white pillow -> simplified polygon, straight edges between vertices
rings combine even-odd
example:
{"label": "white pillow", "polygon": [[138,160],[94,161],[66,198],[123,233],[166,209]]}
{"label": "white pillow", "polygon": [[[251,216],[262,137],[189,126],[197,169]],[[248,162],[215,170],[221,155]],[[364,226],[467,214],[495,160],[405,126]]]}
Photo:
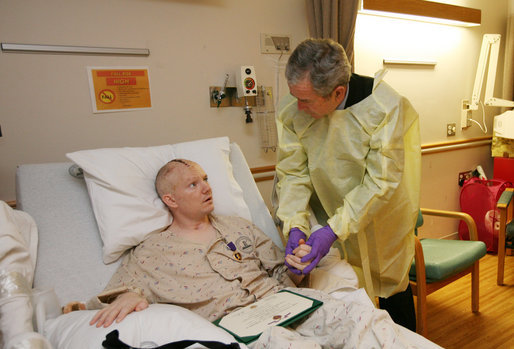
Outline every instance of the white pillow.
{"label": "white pillow", "polygon": [[[89,349],[102,348],[102,342],[108,333],[116,329],[119,331],[119,340],[133,347],[151,347],[163,345],[170,342],[184,340],[206,340],[222,342],[226,344],[237,342],[232,335],[193,312],[178,306],[166,304],[151,304],[147,309],[129,314],[121,323],[115,323],[106,328],[102,327],[90,326],[90,322],[97,310],[76,311],[45,321],[44,334],[56,349],[64,348]],[[204,347],[197,344],[190,348]]]}
{"label": "white pillow", "polygon": [[157,172],[166,163],[175,158],[184,158],[197,162],[207,174],[212,188],[215,207],[214,213],[226,215],[236,215],[251,220],[251,215],[243,197],[243,192],[233,176],[232,167],[229,158],[230,146],[228,137],[220,137],[170,145],[142,147],[109,148],[79,151],[65,154],[83,169],[90,198],[103,243],[103,257],[104,263],[114,262],[128,249],[140,243],[151,233],[161,231],[172,223],[171,215],[156,193],[154,183]]}

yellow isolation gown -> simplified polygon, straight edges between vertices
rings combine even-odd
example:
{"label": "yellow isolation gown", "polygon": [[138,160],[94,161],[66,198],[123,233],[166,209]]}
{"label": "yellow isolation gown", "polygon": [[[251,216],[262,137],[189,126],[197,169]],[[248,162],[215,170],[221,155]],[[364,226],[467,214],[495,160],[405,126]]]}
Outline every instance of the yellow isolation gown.
{"label": "yellow isolation gown", "polygon": [[286,238],[291,227],[298,227],[309,236],[309,206],[321,224],[329,224],[337,236],[348,261],[361,276],[361,280],[370,297],[386,297],[406,289],[408,282],[408,273],[414,254],[414,229],[419,207],[421,158],[418,115],[408,100],[400,95],[382,80],[383,74],[375,76],[372,94],[360,102],[342,110],[338,110],[320,119],[315,119],[306,113],[297,109],[297,99],[290,95],[283,98],[277,119],[277,127],[279,140],[276,190],[279,198],[277,216],[283,223],[283,231]]}

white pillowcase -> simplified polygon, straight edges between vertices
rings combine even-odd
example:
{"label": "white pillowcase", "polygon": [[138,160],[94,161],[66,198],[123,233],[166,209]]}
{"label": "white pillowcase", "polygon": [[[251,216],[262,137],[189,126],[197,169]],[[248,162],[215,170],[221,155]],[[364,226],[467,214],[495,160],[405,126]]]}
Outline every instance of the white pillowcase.
{"label": "white pillowcase", "polygon": [[[44,334],[56,349],[64,348],[87,349],[102,348],[102,342],[108,333],[116,329],[119,331],[119,340],[133,347],[151,347],[152,342],[156,345],[163,345],[170,342],[184,340],[206,340],[222,342],[226,344],[237,342],[229,333],[193,312],[178,306],[166,304],[151,304],[147,309],[129,314],[121,323],[115,323],[106,328],[102,327],[90,326],[90,322],[97,310],[77,311],[71,312],[45,322]],[[197,344],[190,348],[204,348]]]}
{"label": "white pillowcase", "polygon": [[168,145],[145,147],[108,148],[78,151],[65,155],[83,169],[86,182],[93,210],[103,243],[103,263],[114,262],[128,249],[138,244],[152,233],[161,231],[172,223],[171,215],[156,193],[154,183],[157,172],[166,163],[175,158],[183,158],[197,162],[207,174],[212,188],[215,207],[214,213],[225,215],[235,215],[251,220],[251,215],[243,197],[242,189],[235,180],[229,158],[230,145],[228,137],[221,137]]}

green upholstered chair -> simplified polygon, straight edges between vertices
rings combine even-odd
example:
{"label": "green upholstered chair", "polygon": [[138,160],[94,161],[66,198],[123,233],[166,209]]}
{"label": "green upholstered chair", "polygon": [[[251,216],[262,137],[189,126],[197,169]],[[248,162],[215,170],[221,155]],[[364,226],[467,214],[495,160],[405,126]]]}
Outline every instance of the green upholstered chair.
{"label": "green upholstered chair", "polygon": [[497,209],[499,213],[499,217],[500,225],[498,233],[498,260],[497,283],[499,285],[503,285],[506,248],[510,248],[512,250],[514,247],[514,223],[512,219],[513,218],[514,206],[513,202],[514,190],[513,188],[507,188],[502,194],[497,203]]}
{"label": "green upholstered chair", "polygon": [[[427,295],[468,274],[472,274],[471,287],[471,303],[473,312],[478,312],[479,308],[479,261],[486,253],[486,245],[477,239],[477,230],[473,218],[468,214],[460,212],[426,209],[421,208],[416,226],[415,251],[415,258],[410,269],[410,282],[413,292],[417,299],[417,333],[426,336],[427,332],[426,317],[427,308],[426,301]],[[438,239],[418,239],[417,234],[417,228],[423,224],[423,215],[432,215],[463,220],[468,226],[471,241]]]}

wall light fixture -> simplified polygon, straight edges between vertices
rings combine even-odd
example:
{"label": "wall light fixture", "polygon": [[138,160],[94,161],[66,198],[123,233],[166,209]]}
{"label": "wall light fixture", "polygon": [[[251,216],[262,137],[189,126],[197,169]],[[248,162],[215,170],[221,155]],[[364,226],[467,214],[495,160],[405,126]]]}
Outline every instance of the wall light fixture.
{"label": "wall light fixture", "polygon": [[421,0],[362,0],[362,8],[359,13],[398,18],[427,22],[468,27],[473,26],[479,26],[481,23],[481,10],[472,8],[447,4],[433,1]]}

